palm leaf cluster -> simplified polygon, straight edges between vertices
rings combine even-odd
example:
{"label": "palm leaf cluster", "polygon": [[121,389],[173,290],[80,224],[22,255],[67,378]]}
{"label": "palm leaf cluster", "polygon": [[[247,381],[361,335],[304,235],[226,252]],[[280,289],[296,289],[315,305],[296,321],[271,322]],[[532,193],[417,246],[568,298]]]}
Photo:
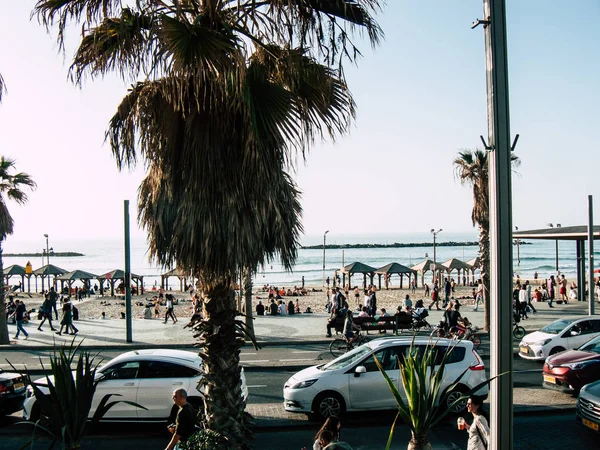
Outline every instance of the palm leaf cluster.
{"label": "palm leaf cluster", "polygon": [[2,100],[3,95],[6,91],[6,86],[3,78],[1,74],[0,75],[0,103]]}

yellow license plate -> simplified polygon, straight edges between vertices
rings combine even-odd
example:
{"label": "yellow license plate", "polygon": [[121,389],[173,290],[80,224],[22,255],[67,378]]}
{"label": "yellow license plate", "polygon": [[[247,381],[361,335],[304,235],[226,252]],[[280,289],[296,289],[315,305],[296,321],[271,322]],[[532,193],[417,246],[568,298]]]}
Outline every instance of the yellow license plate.
{"label": "yellow license plate", "polygon": [[21,389],[24,388],[24,383],[15,383],[14,386],[14,390],[16,391]]}
{"label": "yellow license plate", "polygon": [[543,377],[544,381],[552,384],[556,384],[556,378],[551,376],[545,375]]}
{"label": "yellow license plate", "polygon": [[596,431],[600,430],[599,429],[599,424],[596,423],[583,418],[583,424],[588,427]]}
{"label": "yellow license plate", "polygon": [[526,354],[528,353],[528,348],[526,347],[520,347],[520,352]]}

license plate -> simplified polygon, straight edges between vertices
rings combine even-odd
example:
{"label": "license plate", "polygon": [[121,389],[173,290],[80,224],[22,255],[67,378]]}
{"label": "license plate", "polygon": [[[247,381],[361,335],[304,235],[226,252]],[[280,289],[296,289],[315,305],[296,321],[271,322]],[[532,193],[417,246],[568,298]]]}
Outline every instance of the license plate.
{"label": "license plate", "polygon": [[13,385],[14,391],[20,390],[20,389],[24,388],[24,383],[20,382],[22,383],[16,383]]}
{"label": "license plate", "polygon": [[552,376],[544,375],[543,376],[544,381],[552,384],[556,384],[556,378]]}
{"label": "license plate", "polygon": [[524,354],[527,354],[528,352],[528,348],[526,347],[521,346],[520,348],[520,352]]}
{"label": "license plate", "polygon": [[591,421],[584,418],[583,419],[583,424],[588,427],[596,431],[600,430],[599,429],[599,424],[596,423]]}

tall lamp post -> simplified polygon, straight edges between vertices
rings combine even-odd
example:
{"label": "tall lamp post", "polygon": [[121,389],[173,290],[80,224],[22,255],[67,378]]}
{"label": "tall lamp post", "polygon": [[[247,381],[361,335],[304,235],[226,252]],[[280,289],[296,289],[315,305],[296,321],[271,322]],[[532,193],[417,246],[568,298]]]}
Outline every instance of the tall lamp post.
{"label": "tall lamp post", "polygon": [[435,283],[435,276],[437,268],[436,249],[436,240],[437,234],[444,230],[440,229],[436,231],[435,229],[430,230],[433,236],[433,260],[434,264],[433,275],[433,280]]}
{"label": "tall lamp post", "polygon": [[[558,276],[559,269],[558,250],[558,239],[556,239],[555,242],[555,257],[556,273]],[[548,226],[552,228],[561,228],[561,224],[559,223],[558,222],[555,226],[553,223],[548,223]]]}
{"label": "tall lamp post", "polygon": [[44,236],[46,239],[46,247],[47,265],[51,264],[49,262],[49,238],[48,234],[44,234]]}
{"label": "tall lamp post", "polygon": [[[517,268],[517,272],[520,276],[520,240],[518,237],[516,240],[515,238],[515,243],[517,246],[517,260],[518,264]],[[518,227],[516,225],[515,227],[515,231],[518,231]]]}
{"label": "tall lamp post", "polygon": [[322,282],[323,288],[325,285],[325,262],[326,242],[326,236],[329,232],[329,230],[328,230],[324,232],[323,247],[323,264],[322,269],[323,267],[322,278]]}

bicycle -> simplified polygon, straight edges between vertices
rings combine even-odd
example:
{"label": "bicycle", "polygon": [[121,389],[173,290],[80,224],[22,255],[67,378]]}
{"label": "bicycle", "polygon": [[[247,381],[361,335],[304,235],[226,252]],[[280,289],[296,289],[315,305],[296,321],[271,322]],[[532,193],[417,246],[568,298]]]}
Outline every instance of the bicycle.
{"label": "bicycle", "polygon": [[521,339],[525,336],[526,332],[525,328],[519,325],[518,325],[520,321],[520,314],[517,312],[513,312],[513,337],[516,339]]}
{"label": "bicycle", "polygon": [[460,340],[463,339],[471,341],[476,349],[479,349],[481,342],[481,338],[476,334],[479,328],[475,326],[470,323],[467,326],[463,325],[458,325],[455,330],[449,332],[441,322],[440,324],[434,327],[430,337],[435,338],[441,338],[456,339]]}
{"label": "bicycle", "polygon": [[368,342],[370,339],[366,337],[359,333],[358,338],[353,342],[349,342],[345,337],[341,338],[337,338],[333,340],[330,344],[329,349],[333,357],[337,357],[342,355],[355,348]]}

